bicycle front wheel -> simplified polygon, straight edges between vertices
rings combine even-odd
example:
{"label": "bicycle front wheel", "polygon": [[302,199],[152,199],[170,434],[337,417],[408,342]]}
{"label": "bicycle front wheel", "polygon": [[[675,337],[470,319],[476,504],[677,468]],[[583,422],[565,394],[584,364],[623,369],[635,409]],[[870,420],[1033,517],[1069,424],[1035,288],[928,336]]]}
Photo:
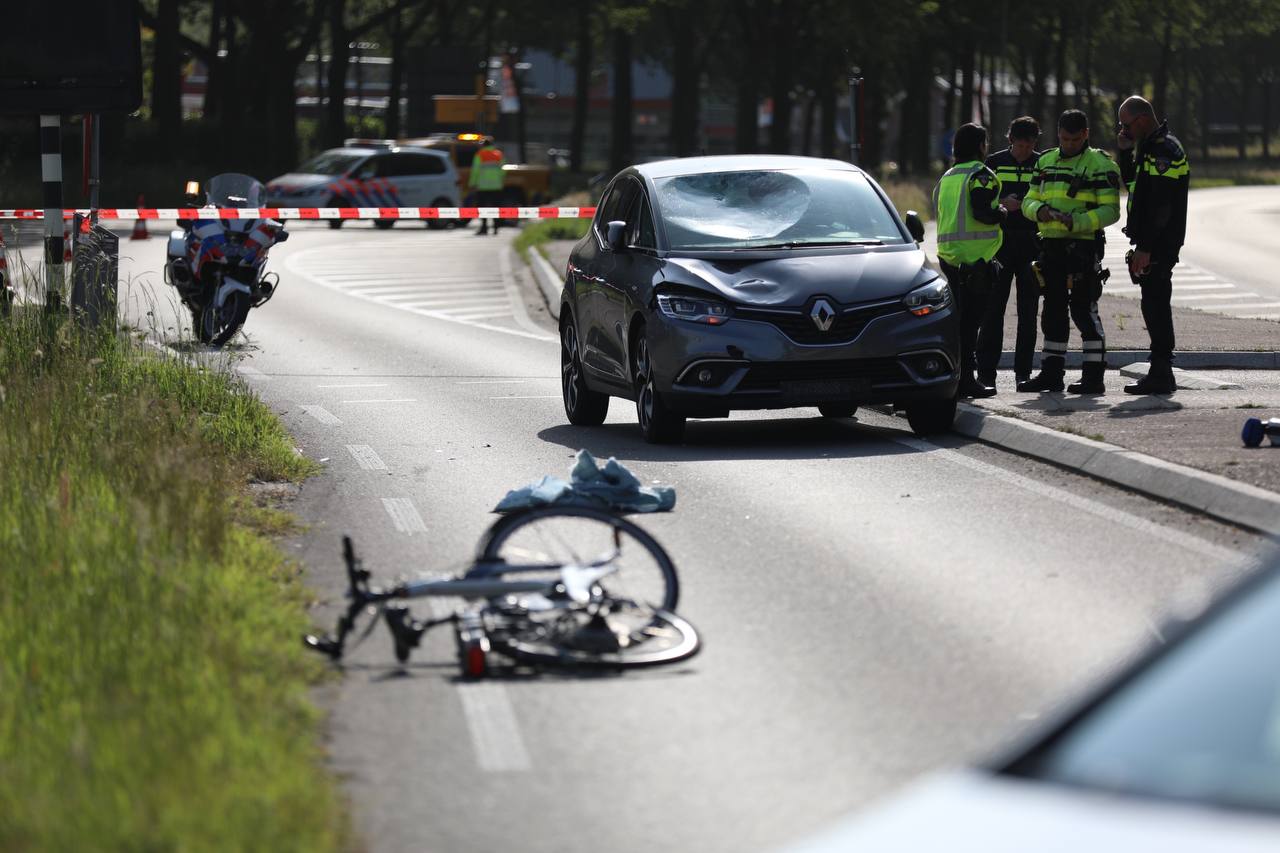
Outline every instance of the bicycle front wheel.
{"label": "bicycle front wheel", "polygon": [[551,506],[537,508],[502,517],[485,532],[478,547],[477,561],[480,572],[493,565],[521,566],[520,576],[536,576],[543,572],[557,576],[564,566],[586,566],[605,559],[615,570],[598,582],[609,599],[672,612],[678,602],[679,588],[674,562],[654,538],[637,525],[608,511],[591,507]]}

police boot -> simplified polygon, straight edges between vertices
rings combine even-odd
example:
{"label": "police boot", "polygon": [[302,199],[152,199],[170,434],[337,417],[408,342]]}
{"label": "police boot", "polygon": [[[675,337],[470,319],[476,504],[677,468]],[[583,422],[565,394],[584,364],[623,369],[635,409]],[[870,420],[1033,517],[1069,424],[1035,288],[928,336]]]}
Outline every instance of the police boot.
{"label": "police boot", "polygon": [[1034,393],[1047,392],[1061,392],[1064,388],[1064,359],[1055,355],[1043,358],[1041,370],[1037,375],[1026,381],[1018,383],[1015,389],[1019,392],[1030,392]]}
{"label": "police boot", "polygon": [[1105,385],[1103,379],[1106,364],[1102,362],[1088,362],[1084,364],[1080,381],[1073,383],[1067,387],[1068,393],[1086,395],[1100,395],[1105,394]]}
{"label": "police boot", "polygon": [[1147,374],[1136,382],[1125,386],[1124,391],[1129,394],[1140,395],[1173,394],[1176,389],[1176,382],[1173,375],[1171,365],[1153,362],[1149,366]]}
{"label": "police boot", "polygon": [[988,398],[996,395],[998,389],[976,378],[971,372],[962,376],[958,388],[958,397],[963,398]]}

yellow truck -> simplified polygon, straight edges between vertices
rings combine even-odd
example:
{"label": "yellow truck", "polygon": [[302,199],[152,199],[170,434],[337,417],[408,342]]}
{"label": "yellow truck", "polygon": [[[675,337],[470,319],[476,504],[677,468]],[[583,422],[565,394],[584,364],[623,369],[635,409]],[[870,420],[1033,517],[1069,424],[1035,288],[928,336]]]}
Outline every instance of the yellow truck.
{"label": "yellow truck", "polygon": [[[491,141],[492,137],[477,133],[465,132],[461,133],[440,133],[425,137],[398,140],[396,144],[448,151],[457,171],[461,198],[465,200],[470,193],[469,178],[473,158],[477,150],[487,141]],[[547,203],[550,198],[550,168],[546,166],[507,163],[503,168],[504,173],[503,204],[509,206],[539,206]],[[499,146],[509,155],[508,147],[499,142]]]}

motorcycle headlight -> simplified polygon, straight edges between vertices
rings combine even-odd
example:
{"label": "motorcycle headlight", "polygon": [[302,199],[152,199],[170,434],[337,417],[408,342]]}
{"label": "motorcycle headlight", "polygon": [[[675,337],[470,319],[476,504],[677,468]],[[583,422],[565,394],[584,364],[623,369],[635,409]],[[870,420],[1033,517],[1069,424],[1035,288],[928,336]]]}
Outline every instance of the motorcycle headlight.
{"label": "motorcycle headlight", "polygon": [[725,303],[709,298],[662,294],[657,297],[658,306],[664,315],[670,318],[712,325],[723,325],[730,316],[729,306]]}
{"label": "motorcycle headlight", "polygon": [[952,299],[950,287],[943,279],[939,278],[921,287],[914,289],[903,297],[902,302],[907,309],[915,316],[926,316],[943,309],[951,304]]}

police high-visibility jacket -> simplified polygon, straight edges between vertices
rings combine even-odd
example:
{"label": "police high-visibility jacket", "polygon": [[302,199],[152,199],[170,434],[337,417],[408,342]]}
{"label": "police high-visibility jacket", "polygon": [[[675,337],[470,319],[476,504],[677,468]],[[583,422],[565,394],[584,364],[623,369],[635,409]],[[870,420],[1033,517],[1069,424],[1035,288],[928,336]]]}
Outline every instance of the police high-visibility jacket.
{"label": "police high-visibility jacket", "polygon": [[[1041,236],[1046,239],[1093,239],[1102,229],[1119,220],[1119,193],[1121,177],[1117,164],[1103,151],[1085,146],[1081,153],[1069,158],[1062,157],[1060,148],[1051,149],[1039,158],[1032,185],[1020,208],[1027,219],[1037,223]],[[1071,229],[1057,221],[1039,222],[1036,215],[1045,205],[1059,212],[1071,213],[1073,217]]]}
{"label": "police high-visibility jacket", "polygon": [[[984,163],[996,174],[999,183],[998,197],[1002,199],[1009,195],[1013,195],[1021,201],[1026,197],[1036,170],[1036,163],[1043,152],[1033,151],[1027,160],[1019,161],[1013,156],[1011,149],[1004,149],[989,156]],[[1009,216],[1002,225],[1007,236],[1015,234],[1029,237],[1035,234],[1035,225],[1021,216]]]}
{"label": "police high-visibility jacket", "polygon": [[938,227],[938,257],[954,266],[992,260],[1004,241],[1000,225],[1006,215],[996,199],[998,184],[995,174],[981,162],[976,160],[956,164],[943,175],[932,193]]}
{"label": "police high-visibility jacket", "polygon": [[480,191],[502,190],[504,181],[503,174],[504,157],[501,150],[491,145],[487,145],[478,150],[473,158],[469,179],[470,188]]}
{"label": "police high-visibility jacket", "polygon": [[1163,124],[1133,149],[1119,152],[1119,168],[1129,187],[1128,216],[1125,232],[1139,250],[1153,253],[1165,262],[1176,262],[1185,238],[1189,181],[1189,165],[1181,143],[1168,131],[1167,124]]}

